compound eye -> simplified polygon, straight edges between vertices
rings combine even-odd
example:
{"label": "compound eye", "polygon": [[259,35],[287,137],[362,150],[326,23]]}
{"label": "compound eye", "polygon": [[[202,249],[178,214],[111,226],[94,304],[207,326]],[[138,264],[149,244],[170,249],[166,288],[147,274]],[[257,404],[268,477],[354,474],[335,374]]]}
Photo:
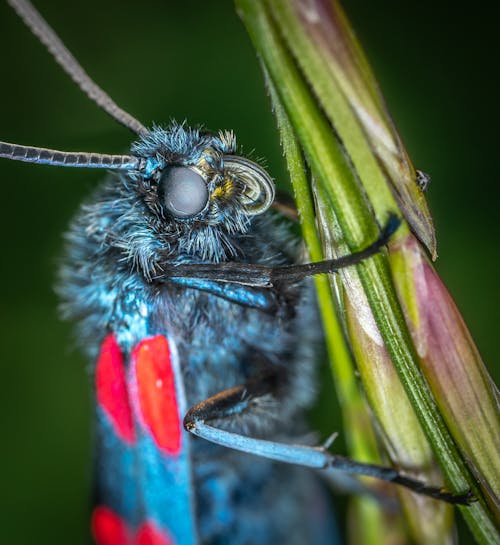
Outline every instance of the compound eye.
{"label": "compound eye", "polygon": [[194,216],[201,212],[207,205],[209,198],[209,194],[206,182],[202,176],[192,169],[187,167],[168,167],[163,172],[160,179],[158,193],[161,200],[167,211],[173,216],[179,218],[189,218]]}

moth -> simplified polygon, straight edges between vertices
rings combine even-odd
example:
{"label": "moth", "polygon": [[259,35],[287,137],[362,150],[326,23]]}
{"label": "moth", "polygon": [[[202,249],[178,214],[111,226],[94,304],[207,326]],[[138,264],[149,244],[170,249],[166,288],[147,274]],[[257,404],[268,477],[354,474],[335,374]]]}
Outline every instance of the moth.
{"label": "moth", "polygon": [[148,128],[121,108],[94,83],[33,6],[25,0],[8,1],[79,87],[100,107],[137,136],[127,155],[68,152],[0,142],[0,157],[39,164],[112,170],[99,190],[80,209],[67,234],[67,256],[60,272],[59,291],[65,316],[77,322],[77,337],[93,366],[96,433],[95,495],[90,527],[97,545],[171,545],[212,544],[331,543],[335,534],[327,499],[316,473],[340,472],[370,475],[454,504],[467,502],[468,496],[456,496],[408,477],[391,468],[363,464],[331,453],[327,447],[307,444],[304,411],[314,400],[314,360],[315,320],[314,299],[306,278],[358,263],[380,251],[399,224],[395,216],[387,219],[378,239],[359,252],[334,260],[315,263],[299,263],[299,245],[273,207],[278,203],[273,180],[261,165],[239,154],[232,131],[214,133],[176,123]]}

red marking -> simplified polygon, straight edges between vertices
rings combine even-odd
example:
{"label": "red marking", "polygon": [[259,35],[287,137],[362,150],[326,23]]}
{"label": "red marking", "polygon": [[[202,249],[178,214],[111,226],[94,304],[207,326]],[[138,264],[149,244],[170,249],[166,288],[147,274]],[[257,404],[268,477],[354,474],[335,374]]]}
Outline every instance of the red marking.
{"label": "red marking", "polygon": [[135,535],[130,530],[128,526],[119,515],[106,506],[97,506],[93,512],[91,522],[91,528],[92,534],[97,545],[175,545],[173,540],[165,533],[162,533],[152,521],[147,521],[141,525]]}
{"label": "red marking", "polygon": [[91,522],[91,528],[92,534],[97,545],[128,545],[133,543],[131,534],[125,522],[115,513],[110,509],[104,506],[97,506],[93,512]]}
{"label": "red marking", "polygon": [[137,383],[138,403],[141,412],[142,420],[150,430],[159,448],[169,455],[175,455],[179,453],[181,444],[181,430],[176,395],[174,373],[171,365],[170,352],[167,339],[163,336],[159,335],[152,338],[141,341],[135,348],[132,355]]}
{"label": "red marking", "polygon": [[110,333],[103,342],[96,366],[96,381],[97,401],[110,420],[114,428],[117,435],[125,442],[131,444],[135,441],[135,432],[133,424],[131,409],[127,390],[123,357],[114,335]]}
{"label": "red marking", "polygon": [[137,534],[133,545],[174,545],[174,542],[165,534],[160,532],[157,528],[153,523],[148,521],[142,525]]}

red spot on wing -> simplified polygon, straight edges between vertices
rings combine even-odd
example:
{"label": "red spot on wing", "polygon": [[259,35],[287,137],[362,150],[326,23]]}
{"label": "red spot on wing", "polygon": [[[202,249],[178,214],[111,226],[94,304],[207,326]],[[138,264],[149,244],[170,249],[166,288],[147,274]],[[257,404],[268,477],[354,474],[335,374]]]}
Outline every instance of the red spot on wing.
{"label": "red spot on wing", "polygon": [[105,413],[109,418],[114,428],[117,435],[124,441],[130,444],[135,441],[135,432],[133,424],[131,409],[126,383],[123,357],[114,335],[110,333],[103,342],[96,366],[96,374],[95,378],[96,382],[97,402]]}
{"label": "red spot on wing", "polygon": [[179,453],[181,442],[181,430],[175,386],[175,381],[168,342],[164,336],[159,335],[152,338],[141,341],[134,349],[132,357],[137,385],[138,404],[141,414],[142,420],[149,429],[158,447],[168,454],[174,455]]}
{"label": "red spot on wing", "polygon": [[105,506],[99,506],[94,509],[92,516],[91,523],[92,534],[97,545],[132,545],[133,539],[128,527],[121,517]]}
{"label": "red spot on wing", "polygon": [[159,530],[152,521],[147,521],[141,525],[135,534],[131,531],[125,521],[111,509],[105,506],[99,506],[94,509],[92,516],[91,525],[92,534],[97,545],[175,545],[173,540],[165,533]]}
{"label": "red spot on wing", "polygon": [[174,545],[174,543],[166,534],[161,532],[152,522],[147,522],[142,525],[137,534],[135,540],[134,545]]}

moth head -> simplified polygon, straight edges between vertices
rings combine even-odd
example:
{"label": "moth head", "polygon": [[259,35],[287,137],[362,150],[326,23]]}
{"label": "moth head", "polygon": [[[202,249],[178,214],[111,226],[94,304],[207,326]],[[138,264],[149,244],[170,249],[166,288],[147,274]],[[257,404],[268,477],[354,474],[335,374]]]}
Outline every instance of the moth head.
{"label": "moth head", "polygon": [[137,192],[151,213],[144,216],[158,239],[164,246],[182,253],[195,254],[205,259],[221,260],[237,254],[239,245],[238,236],[247,233],[251,223],[251,218],[266,211],[273,202],[275,193],[274,184],[268,173],[257,163],[246,158],[236,155],[236,142],[232,131],[222,131],[216,134],[174,123],[168,128],[155,127],[132,146],[132,154],[140,158],[140,168],[130,173],[126,184],[127,188]]}

